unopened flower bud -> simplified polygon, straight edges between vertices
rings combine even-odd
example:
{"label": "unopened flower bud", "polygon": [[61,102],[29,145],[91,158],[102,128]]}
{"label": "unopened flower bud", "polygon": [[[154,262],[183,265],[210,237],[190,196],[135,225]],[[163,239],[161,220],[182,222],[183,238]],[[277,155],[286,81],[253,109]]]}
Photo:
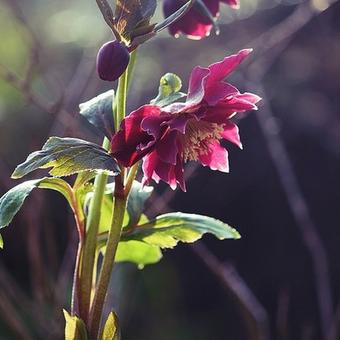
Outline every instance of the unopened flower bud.
{"label": "unopened flower bud", "polygon": [[127,48],[122,44],[116,40],[114,41],[110,41],[106,43],[102,46],[98,52],[97,57],[97,70],[99,77],[103,80],[110,81],[114,81],[120,77],[123,73],[127,67],[129,63],[130,55]]}

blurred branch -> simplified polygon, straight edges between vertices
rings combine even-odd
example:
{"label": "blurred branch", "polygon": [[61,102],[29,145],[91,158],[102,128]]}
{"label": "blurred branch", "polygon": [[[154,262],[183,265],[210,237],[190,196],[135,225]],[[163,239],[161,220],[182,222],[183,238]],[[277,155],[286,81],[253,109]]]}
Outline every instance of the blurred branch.
{"label": "blurred branch", "polygon": [[210,271],[219,281],[223,287],[234,298],[237,303],[237,305],[240,309],[248,330],[248,339],[257,340],[269,340],[270,338],[268,318],[266,311],[239,275],[234,267],[230,264],[222,264],[202,242],[198,242],[190,246],[191,248],[196,255],[200,258]]}
{"label": "blurred branch", "polygon": [[8,298],[4,292],[0,292],[0,313],[2,317],[5,321],[7,326],[9,326],[10,330],[20,339],[25,340],[29,340],[33,339],[24,323],[22,321],[18,314],[16,309]]}
{"label": "blurred branch", "polygon": [[262,132],[265,138],[268,149],[274,165],[278,174],[281,185],[286,195],[289,206],[298,227],[301,233],[303,241],[307,248],[312,259],[317,293],[323,339],[328,339],[331,324],[333,317],[333,312],[331,288],[329,276],[329,268],[327,256],[325,249],[317,228],[311,216],[308,206],[299,186],[297,177],[281,136],[273,126],[275,120],[264,90],[259,83],[254,83],[253,85],[266,104],[256,114],[257,119]]}
{"label": "blurred branch", "polygon": [[[314,18],[321,10],[315,7],[315,1],[309,1],[299,6],[289,17],[272,29],[266,32],[252,43],[258,48],[259,52],[256,59],[250,66],[246,76],[250,87],[255,90],[263,99],[265,103],[256,114],[257,119],[262,132],[265,138],[269,152],[279,177],[280,182],[286,195],[290,208],[302,236],[304,242],[312,259],[317,293],[323,339],[328,339],[333,315],[332,297],[327,256],[325,249],[317,228],[311,216],[308,206],[299,186],[297,177],[294,171],[287,151],[281,136],[277,129],[272,129],[275,122],[274,116],[271,110],[270,102],[267,97],[262,82],[264,76],[293,38],[295,34]],[[324,9],[338,1],[329,1]]]}

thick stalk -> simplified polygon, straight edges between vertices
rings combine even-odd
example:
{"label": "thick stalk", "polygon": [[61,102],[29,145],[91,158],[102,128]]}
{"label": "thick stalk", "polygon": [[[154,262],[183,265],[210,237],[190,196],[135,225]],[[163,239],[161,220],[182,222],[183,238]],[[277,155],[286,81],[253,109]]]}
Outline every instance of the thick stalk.
{"label": "thick stalk", "polygon": [[[79,303],[80,315],[86,324],[87,323],[90,306],[92,282],[93,270],[95,258],[96,246],[96,240],[98,232],[98,228],[100,219],[101,207],[108,176],[103,173],[96,176],[94,184],[94,193],[91,201],[86,225],[85,240],[82,259],[82,266],[80,274],[80,296]],[[109,148],[109,141],[104,138],[103,147],[107,149]]]}
{"label": "thick stalk", "polygon": [[115,256],[120,237],[126,206],[126,198],[124,194],[124,190],[121,176],[117,176],[115,186],[116,187],[115,194],[114,212],[111,225],[102,266],[98,281],[97,289],[96,289],[90,316],[90,335],[93,340],[97,339],[105,300],[114,263]]}
{"label": "thick stalk", "polygon": [[[90,333],[92,339],[96,339],[98,335],[104,304],[110,279],[114,263],[116,251],[120,238],[123,221],[126,205],[126,197],[124,189],[124,185],[125,169],[122,169],[121,174],[115,177],[115,191],[114,196],[115,200],[112,221],[107,243],[101,271],[99,276],[97,288],[95,292],[90,318]],[[131,71],[131,65],[119,79],[117,95],[117,102],[115,120],[116,126],[120,126],[121,121],[124,119],[126,112],[126,101],[129,76],[128,78],[129,68]]]}

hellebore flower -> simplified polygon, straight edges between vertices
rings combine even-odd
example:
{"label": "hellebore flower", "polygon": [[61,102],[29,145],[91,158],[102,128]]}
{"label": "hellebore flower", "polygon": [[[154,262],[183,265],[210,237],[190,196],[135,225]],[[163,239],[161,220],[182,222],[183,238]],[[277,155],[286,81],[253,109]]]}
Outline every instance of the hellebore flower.
{"label": "hellebore flower", "polygon": [[98,76],[103,80],[110,81],[114,81],[120,77],[128,66],[130,58],[130,55],[128,50],[123,44],[116,40],[105,43],[102,47],[101,47],[97,55],[97,61],[96,61]]}
{"label": "hellebore flower", "polygon": [[233,86],[223,81],[247,56],[252,50],[242,50],[238,54],[227,57],[223,60],[205,68],[198,66],[193,69],[190,77],[188,95],[185,103],[174,103],[162,108],[156,105],[145,105],[134,111],[124,119],[119,130],[113,137],[111,143],[111,153],[123,165],[128,167],[143,158],[143,183],[147,184],[152,179],[158,182],[162,180],[170,185],[173,190],[178,186],[185,192],[184,171],[184,163],[188,161],[198,161],[204,166],[208,166],[213,170],[225,172],[229,171],[227,150],[220,145],[220,140],[225,139],[242,148],[237,126],[229,119],[238,112],[257,109],[255,104],[261,99],[257,95],[249,93],[241,93]]}
{"label": "hellebore flower", "polygon": [[[239,8],[239,0],[200,0],[201,2],[196,1],[190,10],[182,17],[169,26],[169,30],[170,34],[176,37],[181,33],[182,33],[191,39],[199,40],[209,35],[211,30],[214,25],[214,19],[219,15],[219,3],[221,2],[227,4],[233,8]],[[164,16],[167,17],[171,15],[183,5],[184,1],[182,0],[164,0],[163,7]]]}

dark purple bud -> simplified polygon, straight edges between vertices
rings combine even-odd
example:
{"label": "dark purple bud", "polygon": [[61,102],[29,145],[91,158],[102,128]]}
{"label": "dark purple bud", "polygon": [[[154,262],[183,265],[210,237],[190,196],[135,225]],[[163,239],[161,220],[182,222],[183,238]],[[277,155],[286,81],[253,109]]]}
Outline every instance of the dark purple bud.
{"label": "dark purple bud", "polygon": [[130,55],[128,49],[122,44],[116,40],[114,41],[110,41],[106,43],[102,46],[98,52],[97,57],[97,70],[99,77],[103,80],[110,81],[114,81],[120,77],[123,73],[127,67],[129,63]]}

